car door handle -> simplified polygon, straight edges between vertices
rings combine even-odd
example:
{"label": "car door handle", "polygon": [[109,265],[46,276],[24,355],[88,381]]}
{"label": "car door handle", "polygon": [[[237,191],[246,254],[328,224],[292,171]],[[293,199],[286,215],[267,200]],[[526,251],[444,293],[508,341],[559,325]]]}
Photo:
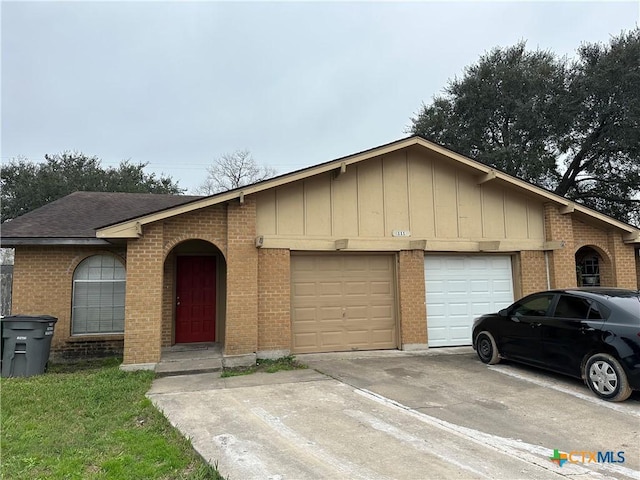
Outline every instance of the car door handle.
{"label": "car door handle", "polygon": [[587,332],[591,332],[595,331],[595,329],[590,327],[581,327],[580,330],[581,333],[586,334]]}
{"label": "car door handle", "polygon": [[543,324],[535,322],[533,323],[531,323],[531,328],[534,328],[539,327]]}

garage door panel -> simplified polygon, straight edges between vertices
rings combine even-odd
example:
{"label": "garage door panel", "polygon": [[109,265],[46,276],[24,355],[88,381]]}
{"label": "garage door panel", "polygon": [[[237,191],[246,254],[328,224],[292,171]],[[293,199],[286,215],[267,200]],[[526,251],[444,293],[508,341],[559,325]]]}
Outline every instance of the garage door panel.
{"label": "garage door panel", "polygon": [[348,321],[354,323],[360,320],[367,320],[368,318],[369,310],[368,306],[356,305],[351,306],[347,306],[345,309],[345,322],[348,318]]}
{"label": "garage door panel", "polygon": [[314,257],[300,257],[298,261],[297,261],[294,266],[293,262],[291,266],[292,271],[299,273],[308,272],[312,272],[316,271],[316,263]]}
{"label": "garage door panel", "polygon": [[316,311],[316,307],[297,307],[291,312],[295,315],[299,322],[316,322],[316,318],[317,316]]}
{"label": "garage door panel", "polygon": [[341,296],[342,292],[342,284],[339,282],[318,282],[316,287],[318,295],[325,296]]}
{"label": "garage door panel", "polygon": [[392,271],[392,263],[388,261],[390,258],[383,256],[373,256],[368,258],[369,269],[370,271],[385,272],[391,275]]}
{"label": "garage door panel", "polygon": [[458,270],[460,271],[465,270],[465,264],[462,258],[459,258],[453,257],[448,259],[442,264],[446,267],[446,271],[453,271]]}
{"label": "garage door panel", "polygon": [[469,312],[469,307],[468,303],[449,303],[448,313],[450,317],[455,318],[457,317],[466,318]]}
{"label": "garage door panel", "polygon": [[[389,255],[361,255],[342,254],[336,255],[291,256],[292,286],[292,324],[293,352],[298,353],[390,348],[397,348],[394,271],[394,257]],[[313,329],[317,335],[311,338],[307,329]],[[315,265],[317,270],[311,270],[308,265]],[[302,268],[298,268],[298,262],[302,262]]]}
{"label": "garage door panel", "polygon": [[470,280],[469,282],[470,292],[473,294],[489,294],[491,291],[490,285],[490,281],[486,279],[480,280]]}
{"label": "garage door panel", "polygon": [[321,342],[319,347],[326,348],[334,348],[342,346],[344,342],[344,335],[342,330],[335,331],[322,332],[320,336]]}
{"label": "garage door panel", "polygon": [[392,306],[388,305],[372,305],[369,310],[369,317],[373,320],[380,319],[386,322],[392,322],[394,317],[393,310]]}
{"label": "garage door panel", "polygon": [[[318,257],[306,257],[308,258],[312,258],[315,263],[314,273],[319,271],[322,272],[339,272],[341,269],[341,263],[339,259],[330,257],[325,258],[320,260]],[[298,258],[303,258],[301,257],[295,257]]]}
{"label": "garage door panel", "polygon": [[501,280],[497,279],[492,282],[492,287],[493,293],[510,293],[512,290],[512,284],[510,281],[506,280]]}
{"label": "garage door panel", "polygon": [[298,346],[302,349],[311,347],[315,346],[318,342],[318,336],[316,332],[309,333],[296,333],[296,342]]}
{"label": "garage door panel", "polygon": [[425,276],[428,340],[430,346],[447,346],[470,345],[473,319],[482,314],[499,310],[513,303],[513,285],[511,269],[511,260],[509,256],[478,255],[447,256],[443,255],[427,255],[425,259]]}
{"label": "garage door panel", "polygon": [[474,318],[490,311],[491,307],[491,305],[487,302],[473,302],[471,305],[471,313],[474,317]]}
{"label": "garage door panel", "polygon": [[332,321],[341,322],[343,321],[343,309],[339,307],[331,306],[321,306],[316,308],[316,322],[323,322],[327,323]]}
{"label": "garage door panel", "polygon": [[343,291],[345,295],[350,296],[355,296],[353,295],[362,296],[367,296],[368,292],[368,283],[365,281],[345,281],[343,285]]}
{"label": "garage door panel", "polygon": [[371,281],[369,285],[370,285],[370,295],[384,295],[393,296],[393,284],[388,281]]}
{"label": "garage door panel", "polygon": [[306,296],[311,297],[315,296],[317,288],[316,282],[308,282],[306,283],[298,283],[294,286],[293,291],[293,295],[300,297]]}
{"label": "garage door panel", "polygon": [[376,345],[383,344],[393,341],[395,335],[393,330],[387,329],[380,330],[372,330],[372,340]]}
{"label": "garage door panel", "polygon": [[346,332],[346,343],[347,345],[360,347],[365,346],[371,343],[370,333],[372,333],[367,329],[363,329],[359,330],[351,329]]}

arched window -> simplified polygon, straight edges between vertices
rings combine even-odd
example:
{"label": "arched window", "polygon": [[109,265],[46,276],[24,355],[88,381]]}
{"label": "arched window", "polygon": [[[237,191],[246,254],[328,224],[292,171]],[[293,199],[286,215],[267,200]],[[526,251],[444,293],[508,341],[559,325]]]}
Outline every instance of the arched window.
{"label": "arched window", "polygon": [[582,247],[576,254],[577,286],[600,286],[600,265],[598,253],[593,249],[589,247]]}
{"label": "arched window", "polygon": [[111,255],[94,255],[83,260],[75,270],[73,278],[72,334],[76,335],[120,333],[124,333],[124,321],[126,274],[124,267],[120,261]]}

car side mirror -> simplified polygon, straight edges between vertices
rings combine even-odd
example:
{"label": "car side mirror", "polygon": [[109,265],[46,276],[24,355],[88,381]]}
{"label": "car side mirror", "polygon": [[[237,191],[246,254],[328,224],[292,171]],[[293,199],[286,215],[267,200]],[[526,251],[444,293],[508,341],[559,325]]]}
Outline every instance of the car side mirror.
{"label": "car side mirror", "polygon": [[507,317],[508,315],[508,310],[506,307],[505,309],[501,309],[498,313],[499,316],[503,317]]}

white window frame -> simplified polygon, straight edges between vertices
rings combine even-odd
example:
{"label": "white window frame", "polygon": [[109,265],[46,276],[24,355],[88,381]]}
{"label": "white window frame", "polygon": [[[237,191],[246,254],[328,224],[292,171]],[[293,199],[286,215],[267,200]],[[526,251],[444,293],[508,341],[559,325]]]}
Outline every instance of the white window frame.
{"label": "white window frame", "polygon": [[[116,256],[105,254],[97,254],[86,258],[79,263],[74,272],[73,278],[71,336],[120,335],[124,333],[124,320],[126,281],[126,271],[122,262]],[[106,291],[100,290],[103,285]],[[99,286],[96,291],[95,286]]]}

